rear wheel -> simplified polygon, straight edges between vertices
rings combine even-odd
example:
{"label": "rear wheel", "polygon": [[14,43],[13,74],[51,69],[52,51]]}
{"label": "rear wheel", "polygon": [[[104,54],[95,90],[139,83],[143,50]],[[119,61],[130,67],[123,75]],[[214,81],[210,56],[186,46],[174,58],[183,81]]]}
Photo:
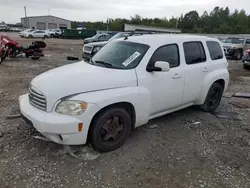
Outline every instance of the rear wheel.
{"label": "rear wheel", "polygon": [[223,91],[223,87],[218,83],[214,83],[210,88],[206,97],[206,99],[203,105],[201,105],[201,107],[204,111],[211,112],[215,111],[216,109],[219,105],[222,97]]}
{"label": "rear wheel", "polygon": [[31,35],[29,35],[28,38],[33,38],[33,36]]}
{"label": "rear wheel", "polygon": [[119,108],[110,108],[100,113],[93,121],[90,130],[90,140],[92,144],[93,147],[99,151],[104,152],[108,152],[117,149],[124,144],[131,130],[131,119],[128,113],[125,109]]}
{"label": "rear wheel", "polygon": [[44,38],[48,38],[48,36],[46,35],[44,35]]}

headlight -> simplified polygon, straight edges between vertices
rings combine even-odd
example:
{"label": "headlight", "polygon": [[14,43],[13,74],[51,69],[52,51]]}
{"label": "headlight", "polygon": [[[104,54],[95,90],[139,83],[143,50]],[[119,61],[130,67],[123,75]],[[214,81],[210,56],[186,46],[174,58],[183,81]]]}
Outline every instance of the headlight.
{"label": "headlight", "polygon": [[96,46],[98,47],[94,47],[93,52],[94,53],[98,52],[101,48],[102,47]]}
{"label": "headlight", "polygon": [[82,114],[86,109],[87,107],[87,103],[82,101],[75,101],[71,100],[73,101],[67,100],[69,101],[63,101],[58,104],[56,108],[56,112],[59,113],[67,115],[71,115],[74,116]]}

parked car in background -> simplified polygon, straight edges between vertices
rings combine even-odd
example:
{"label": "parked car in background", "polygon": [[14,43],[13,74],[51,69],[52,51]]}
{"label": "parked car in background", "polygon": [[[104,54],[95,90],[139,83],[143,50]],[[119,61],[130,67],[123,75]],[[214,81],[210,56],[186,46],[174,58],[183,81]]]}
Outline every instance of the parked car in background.
{"label": "parked car in background", "polygon": [[53,38],[59,38],[62,34],[61,30],[59,29],[49,29],[51,30],[46,30],[46,32],[48,32],[50,37]]}
{"label": "parked car in background", "polygon": [[228,37],[225,42],[222,44],[224,49],[225,55],[228,56],[232,57],[237,60],[241,60],[243,55],[244,51],[250,48],[250,38],[238,37]]}
{"label": "parked car in background", "polygon": [[34,30],[36,31],[28,32],[24,33],[24,37],[31,38],[49,38],[50,37],[50,33],[48,31],[38,30]]}
{"label": "parked car in background", "polygon": [[95,42],[101,42],[108,41],[111,37],[111,35],[107,34],[103,33],[105,34],[98,34],[94,36],[89,38],[85,38],[83,41],[84,44]]}
{"label": "parked car in background", "polygon": [[250,70],[250,49],[246,50],[245,49],[244,54],[242,60],[243,64],[243,68],[246,69]]}
{"label": "parked car in background", "polygon": [[180,35],[145,35],[142,36],[113,40],[106,45],[89,61],[83,61],[51,70],[40,75],[31,81],[28,94],[22,95],[19,99],[20,111],[26,121],[33,126],[44,136],[57,143],[67,145],[81,145],[89,141],[95,149],[104,152],[115,150],[124,144],[132,129],[145,124],[151,119],[188,107],[194,105],[200,105],[206,111],[212,112],[219,106],[223,92],[227,89],[229,80],[228,65],[219,40],[207,37]]}
{"label": "parked car in background", "polygon": [[100,49],[108,43],[116,39],[123,38],[125,38],[127,36],[137,36],[145,34],[151,34],[151,32],[142,32],[136,31],[134,32],[120,32],[116,34],[107,41],[101,42],[96,42],[85,44],[84,44],[83,48],[83,52],[82,57],[85,59],[89,59],[95,55]]}
{"label": "parked car in background", "polygon": [[30,33],[36,30],[32,29],[27,29],[22,31],[19,33],[20,38],[21,37],[24,37]]}
{"label": "parked car in background", "polygon": [[0,31],[8,31],[9,29],[9,27],[5,24],[0,24]]}

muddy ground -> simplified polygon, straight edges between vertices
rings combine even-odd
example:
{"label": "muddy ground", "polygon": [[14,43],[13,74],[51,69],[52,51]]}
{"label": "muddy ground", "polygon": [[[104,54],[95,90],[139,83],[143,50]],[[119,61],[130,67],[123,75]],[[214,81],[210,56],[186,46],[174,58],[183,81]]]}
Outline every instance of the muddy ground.
{"label": "muddy ground", "polygon": [[[236,92],[250,92],[250,73],[242,68],[241,62],[229,61],[229,69],[231,76],[231,82],[218,110],[238,113],[231,119],[221,119],[212,114],[203,112],[194,108],[189,108],[152,120],[148,124],[157,124],[158,128],[150,129],[146,126],[137,129],[132,132],[130,137],[122,148],[109,153],[103,153],[95,160],[87,161],[76,159],[65,153],[62,146],[52,143],[38,140],[33,137],[35,131],[21,119],[5,119],[8,115],[18,113],[18,97],[26,92],[30,81],[37,75],[51,68],[71,63],[65,59],[67,55],[81,55],[82,41],[76,40],[46,39],[48,45],[45,51],[46,57],[36,61],[28,59],[6,60],[0,67],[0,188],[21,188],[26,187],[35,188],[44,187],[49,188],[66,187],[73,188],[112,187],[130,188],[139,187],[162,188],[190,188],[194,187],[231,188],[250,188],[250,126],[248,122],[250,99],[243,99],[227,97]],[[31,40],[18,38],[12,34],[21,44],[28,44]],[[240,103],[242,108],[232,105],[235,101]]]}

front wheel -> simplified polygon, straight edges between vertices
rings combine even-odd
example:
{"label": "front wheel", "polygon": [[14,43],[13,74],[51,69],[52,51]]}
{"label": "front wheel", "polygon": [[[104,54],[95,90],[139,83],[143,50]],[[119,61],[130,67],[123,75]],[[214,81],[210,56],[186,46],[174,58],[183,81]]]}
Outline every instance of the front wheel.
{"label": "front wheel", "polygon": [[8,51],[7,50],[5,51],[4,52],[0,54],[0,64],[2,64],[2,62],[6,59]]}
{"label": "front wheel", "polygon": [[223,93],[223,87],[218,83],[213,83],[208,92],[204,103],[201,107],[204,111],[208,112],[212,112],[216,110],[220,103]]}
{"label": "front wheel", "polygon": [[234,58],[234,59],[239,60],[243,59],[242,58],[242,52],[241,51],[237,51],[236,53],[235,51]]}
{"label": "front wheel", "polygon": [[33,36],[31,35],[29,35],[28,38],[33,38]]}
{"label": "front wheel", "polygon": [[108,152],[117,149],[124,144],[131,130],[131,119],[128,113],[125,109],[119,108],[111,108],[106,110],[100,114],[94,119],[90,128],[90,140],[93,147],[97,150],[103,152]]}

